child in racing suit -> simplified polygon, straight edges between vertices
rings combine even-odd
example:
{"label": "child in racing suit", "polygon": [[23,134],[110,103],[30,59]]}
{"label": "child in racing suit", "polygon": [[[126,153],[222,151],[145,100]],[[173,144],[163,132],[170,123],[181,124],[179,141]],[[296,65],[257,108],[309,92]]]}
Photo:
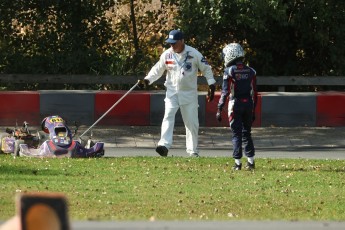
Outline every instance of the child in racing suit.
{"label": "child in racing suit", "polygon": [[241,170],[242,166],[241,159],[243,155],[242,142],[244,145],[244,152],[247,158],[246,168],[252,171],[255,167],[254,158],[255,150],[251,134],[252,123],[255,118],[255,108],[257,99],[256,82],[256,71],[243,63],[244,55],[243,47],[237,43],[230,43],[223,50],[223,55],[225,67],[223,78],[222,90],[218,105],[216,117],[219,122],[222,119],[221,114],[222,110],[228,96],[229,97],[228,108],[228,116],[231,130],[233,134],[232,138],[233,146],[233,157],[235,160],[234,170]]}

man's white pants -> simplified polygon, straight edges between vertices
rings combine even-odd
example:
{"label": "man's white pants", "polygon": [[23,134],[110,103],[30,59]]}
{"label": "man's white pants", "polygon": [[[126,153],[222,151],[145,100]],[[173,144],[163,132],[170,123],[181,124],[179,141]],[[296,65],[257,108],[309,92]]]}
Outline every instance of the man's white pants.
{"label": "man's white pants", "polygon": [[161,128],[161,138],[158,144],[167,147],[168,149],[172,146],[176,112],[180,109],[183,121],[185,126],[186,132],[186,152],[189,154],[198,153],[198,132],[199,128],[198,111],[198,102],[194,103],[179,105],[177,96],[176,95],[171,98],[165,98],[165,112]]}

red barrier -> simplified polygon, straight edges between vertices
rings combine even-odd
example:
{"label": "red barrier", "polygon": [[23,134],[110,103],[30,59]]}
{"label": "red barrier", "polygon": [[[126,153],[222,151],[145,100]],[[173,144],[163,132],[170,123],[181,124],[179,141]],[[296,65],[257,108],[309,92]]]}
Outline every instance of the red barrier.
{"label": "red barrier", "polygon": [[206,102],[205,111],[205,126],[208,127],[227,127],[229,126],[228,117],[227,112],[228,114],[228,103],[225,104],[222,111],[222,121],[220,122],[217,121],[216,116],[217,111],[217,107],[220,97],[221,92],[215,92],[215,94],[214,98],[212,102]]}
{"label": "red barrier", "polygon": [[[0,125],[5,126],[21,125],[25,120],[31,125],[39,125],[41,117],[40,106],[40,93],[29,91],[7,91],[1,92],[0,101],[2,108],[0,115]],[[137,91],[129,94],[98,123],[100,125],[129,125],[150,126],[150,99],[151,93]],[[322,92],[317,94],[315,111],[316,115],[316,126],[345,126],[345,92]],[[125,91],[104,91],[95,93],[94,110],[94,117],[95,121],[100,117],[118,100],[127,92]],[[219,123],[216,119],[217,104],[220,96],[220,92],[216,92],[214,100],[211,103],[205,102],[205,127],[228,127],[227,110],[227,103],[223,110],[223,120]],[[263,93],[259,93],[256,111],[256,119],[252,126],[256,127],[261,127],[262,123],[262,99],[266,95]]]}
{"label": "red barrier", "polygon": [[257,103],[255,111],[255,121],[253,123],[253,127],[261,127],[261,119],[262,103],[262,94],[259,93],[257,99]]}
{"label": "red barrier", "polygon": [[[220,96],[221,92],[216,92],[215,95],[214,99],[211,103],[206,102],[205,115],[205,126],[208,127],[227,127],[229,126],[228,115],[228,103],[227,101],[224,107],[223,106],[222,117],[222,121],[218,122],[216,119],[217,105],[219,101]],[[258,95],[258,99],[256,109],[256,118],[253,124],[254,127],[260,127],[261,125],[261,95]]]}
{"label": "red barrier", "polygon": [[[117,125],[144,126],[150,126],[150,94],[146,92],[131,92],[108,113],[98,124],[101,125],[108,125],[113,126]],[[112,107],[127,91],[103,91],[95,94],[95,106],[94,104],[95,112],[95,120],[99,119],[102,115]]]}
{"label": "red barrier", "polygon": [[26,91],[7,91],[5,92],[1,92],[0,101],[1,106],[0,121],[1,126],[15,126],[16,124],[21,125],[25,121],[32,125],[40,125],[40,100],[38,92]]}
{"label": "red barrier", "polygon": [[338,126],[345,126],[345,93],[343,92],[321,92],[323,93],[318,93],[317,98],[316,125],[319,126],[327,126],[331,127]]}

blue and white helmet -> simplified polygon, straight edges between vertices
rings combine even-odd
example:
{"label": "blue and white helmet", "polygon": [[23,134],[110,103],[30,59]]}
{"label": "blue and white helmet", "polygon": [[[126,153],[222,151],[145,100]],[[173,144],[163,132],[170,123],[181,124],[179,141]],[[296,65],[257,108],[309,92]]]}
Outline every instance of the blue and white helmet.
{"label": "blue and white helmet", "polygon": [[222,52],[224,60],[224,63],[226,67],[232,62],[236,59],[241,58],[243,58],[245,54],[243,49],[241,45],[237,43],[230,43],[223,48]]}

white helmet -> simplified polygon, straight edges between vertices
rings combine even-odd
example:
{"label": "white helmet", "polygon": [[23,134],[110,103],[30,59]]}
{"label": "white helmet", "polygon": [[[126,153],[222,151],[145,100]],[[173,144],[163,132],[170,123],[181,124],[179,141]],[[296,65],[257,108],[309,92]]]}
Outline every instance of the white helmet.
{"label": "white helmet", "polygon": [[223,53],[224,62],[225,66],[227,66],[233,61],[238,58],[243,58],[244,56],[244,51],[241,45],[237,43],[231,43],[227,45],[223,48],[222,54]]}

